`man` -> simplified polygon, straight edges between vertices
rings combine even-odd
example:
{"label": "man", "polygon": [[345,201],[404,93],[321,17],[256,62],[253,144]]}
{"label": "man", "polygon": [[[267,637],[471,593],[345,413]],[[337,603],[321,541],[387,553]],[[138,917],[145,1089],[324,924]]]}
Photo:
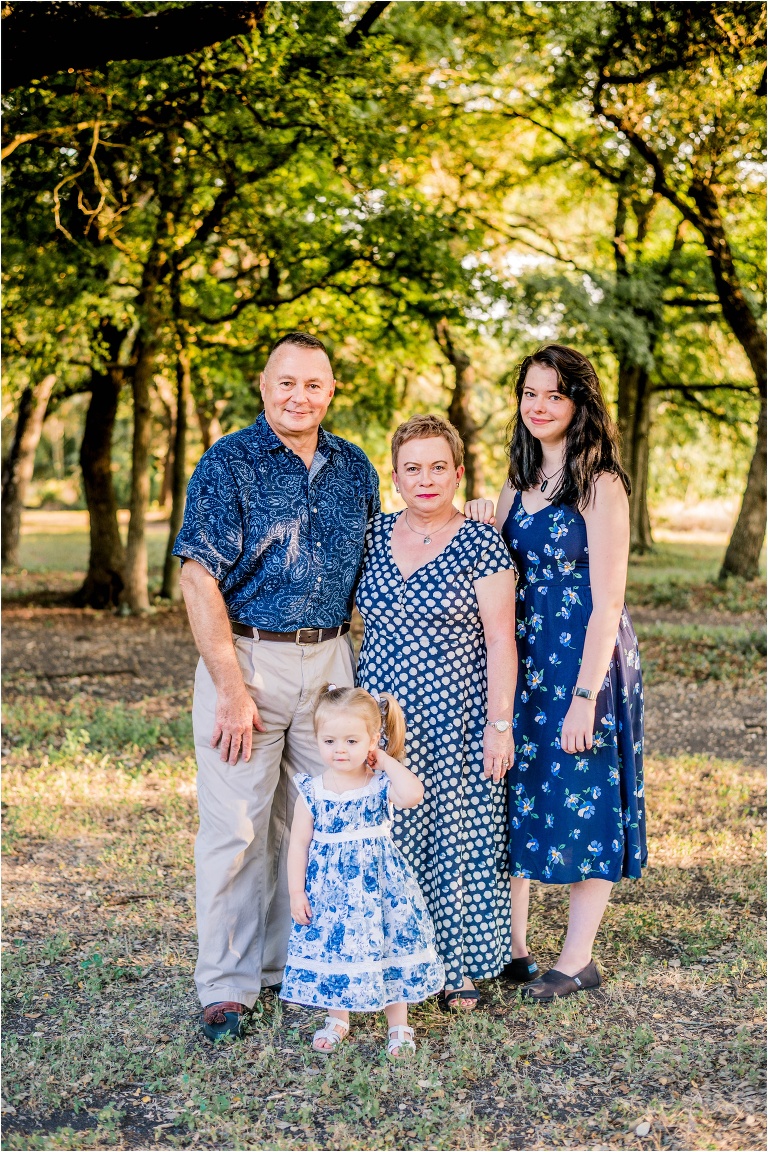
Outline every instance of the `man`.
{"label": "man", "polygon": [[203,1011],[203,1032],[210,1038],[240,1033],[244,1013],[252,1008],[262,988],[280,984],[291,925],[286,870],[289,827],[296,795],[292,777],[298,771],[321,772],[312,725],[313,697],[324,682],[352,685],[355,667],[348,633],[354,586],[359,572],[367,522],[379,508],[377,475],[362,451],[320,427],[336,388],[333,371],[322,341],[296,331],[275,343],[259,381],[265,410],[252,426],[218,440],[203,456],[190,480],[184,522],[173,551],[182,558],[181,585],[200,658],[196,675],[193,711],[200,825],[195,848],[199,953],[195,976]]}

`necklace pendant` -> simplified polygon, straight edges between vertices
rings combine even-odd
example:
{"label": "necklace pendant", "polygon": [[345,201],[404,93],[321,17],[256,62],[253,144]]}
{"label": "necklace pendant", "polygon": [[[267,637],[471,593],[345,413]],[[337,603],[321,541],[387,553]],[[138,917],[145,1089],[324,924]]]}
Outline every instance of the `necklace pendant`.
{"label": "necklace pendant", "polygon": [[432,540],[431,536],[425,536],[423,540],[423,544],[426,545],[430,544]]}
{"label": "necklace pendant", "polygon": [[545,479],[540,486],[540,490],[543,494],[544,493],[547,487],[548,483],[548,479]]}

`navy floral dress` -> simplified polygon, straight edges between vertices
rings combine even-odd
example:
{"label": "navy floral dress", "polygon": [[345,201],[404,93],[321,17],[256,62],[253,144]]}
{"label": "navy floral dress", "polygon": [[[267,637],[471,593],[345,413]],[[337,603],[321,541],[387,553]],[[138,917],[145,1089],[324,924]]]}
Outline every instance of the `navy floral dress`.
{"label": "navy floral dress", "polygon": [[414,876],[390,836],[393,810],[389,800],[389,779],[384,773],[376,773],[366,786],[339,794],[324,789],[322,779],[299,773],[294,779],[300,796],[312,815],[314,830],[308,857],[306,890],[313,913],[308,926],[293,923],[281,993],[283,1000],[309,1006],[373,1012],[394,1003],[417,1003],[438,992],[444,985],[444,970],[436,951],[433,925]]}
{"label": "navy floral dress", "polygon": [[577,681],[587,626],[592,610],[586,524],[577,509],[554,505],[528,514],[517,492],[502,532],[519,570],[517,640],[520,667],[514,713],[515,763],[509,775],[511,865],[514,876],[561,884],[594,877],[616,882],[623,876],[638,878],[647,860],[643,774],[643,693],[637,639],[625,607],[622,613],[616,644],[596,704],[593,748],[583,753],[567,754],[560,747],[561,728]]}

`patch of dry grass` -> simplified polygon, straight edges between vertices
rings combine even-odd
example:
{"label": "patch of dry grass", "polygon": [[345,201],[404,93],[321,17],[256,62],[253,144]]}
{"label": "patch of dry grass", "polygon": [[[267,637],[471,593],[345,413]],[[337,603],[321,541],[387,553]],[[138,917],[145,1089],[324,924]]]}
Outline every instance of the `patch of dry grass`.
{"label": "patch of dry grass", "polygon": [[[648,768],[651,864],[643,881],[618,886],[598,942],[606,983],[602,990],[546,1008],[522,1005],[513,989],[497,981],[486,984],[487,1009],[465,1018],[446,1017],[429,1003],[413,1012],[420,1046],[416,1058],[400,1065],[386,1062],[383,1017],[357,1016],[351,1040],[323,1063],[306,1046],[318,1014],[284,1006],[265,993],[243,1042],[213,1047],[200,1040],[192,975],[195,954],[192,849],[195,826],[194,764],[182,751],[136,743],[129,764],[75,728],[61,740],[61,726],[53,723],[45,746],[15,740],[5,769],[4,1146],[10,1149],[199,1147],[220,1149],[614,1147],[750,1149],[763,1146],[763,790],[755,773],[737,764],[697,758],[652,761]],[[554,960],[565,921],[565,891],[537,887],[532,900],[532,942],[541,963]],[[652,1125],[647,1137],[634,1134],[644,1120]]]}

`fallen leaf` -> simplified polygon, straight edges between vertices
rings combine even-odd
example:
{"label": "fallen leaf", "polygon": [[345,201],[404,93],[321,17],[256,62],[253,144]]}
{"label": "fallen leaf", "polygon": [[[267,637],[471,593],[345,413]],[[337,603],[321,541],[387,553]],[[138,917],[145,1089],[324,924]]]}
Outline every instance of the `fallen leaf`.
{"label": "fallen leaf", "polygon": [[651,1129],[651,1125],[649,1121],[644,1121],[637,1125],[635,1129],[635,1135],[640,1137],[644,1137],[648,1135]]}

